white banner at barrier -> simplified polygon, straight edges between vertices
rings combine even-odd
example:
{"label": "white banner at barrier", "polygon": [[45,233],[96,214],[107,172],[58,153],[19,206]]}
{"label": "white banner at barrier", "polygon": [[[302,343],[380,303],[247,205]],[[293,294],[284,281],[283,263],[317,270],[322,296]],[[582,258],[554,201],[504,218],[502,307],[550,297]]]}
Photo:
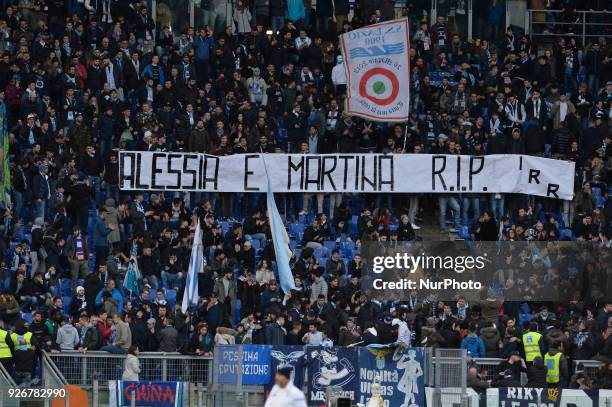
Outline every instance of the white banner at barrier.
{"label": "white banner at barrier", "polygon": [[[411,193],[520,193],[568,200],[572,199],[574,179],[574,163],[563,161],[523,155],[493,155],[485,156],[406,154],[331,154],[325,155],[267,154],[266,161],[272,180],[272,188],[276,193],[297,192],[314,192]],[[121,151],[120,156],[120,188],[125,191],[146,190],[173,191],[246,192],[265,192],[267,186],[262,154],[245,154],[225,156],[216,156],[194,153]]]}

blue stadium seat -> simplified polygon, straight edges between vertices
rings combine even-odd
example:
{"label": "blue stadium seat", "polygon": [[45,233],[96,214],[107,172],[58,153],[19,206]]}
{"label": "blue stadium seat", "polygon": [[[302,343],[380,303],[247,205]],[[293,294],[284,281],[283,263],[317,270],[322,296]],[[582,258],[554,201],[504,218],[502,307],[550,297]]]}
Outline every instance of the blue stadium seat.
{"label": "blue stadium seat", "polygon": [[62,298],[63,304],[63,308],[64,314],[69,314],[69,308],[71,303],[72,297],[73,296],[63,296]]}
{"label": "blue stadium seat", "polygon": [[70,279],[60,279],[60,292],[61,296],[72,296],[72,283]]}
{"label": "blue stadium seat", "polygon": [[315,248],[314,251],[314,257],[318,259],[322,258],[323,256],[323,250],[320,248]]}
{"label": "blue stadium seat", "polygon": [[592,187],[592,192],[593,194],[596,198],[602,196],[602,192],[601,188],[597,187]]}
{"label": "blue stadium seat", "polygon": [[21,316],[26,322],[31,323],[33,319],[33,317],[32,313],[28,313],[22,312]]}
{"label": "blue stadium seat", "polygon": [[165,292],[165,297],[170,309],[173,310],[176,304],[177,291],[174,289],[166,289]]}
{"label": "blue stadium seat", "polygon": [[289,243],[289,246],[291,250],[295,250],[297,245],[297,244],[296,240],[292,239],[291,239]]}
{"label": "blue stadium seat", "polygon": [[559,232],[559,239],[561,240],[569,238],[569,239],[573,239],[573,234],[571,229],[561,229]]}
{"label": "blue stadium seat", "polygon": [[256,251],[260,249],[261,248],[261,244],[259,240],[255,239],[252,239],[251,242],[252,245],[254,250]]}
{"label": "blue stadium seat", "polygon": [[329,253],[330,255],[331,253],[331,251],[334,250],[337,246],[335,241],[324,241],[323,244],[324,247],[328,249]]}

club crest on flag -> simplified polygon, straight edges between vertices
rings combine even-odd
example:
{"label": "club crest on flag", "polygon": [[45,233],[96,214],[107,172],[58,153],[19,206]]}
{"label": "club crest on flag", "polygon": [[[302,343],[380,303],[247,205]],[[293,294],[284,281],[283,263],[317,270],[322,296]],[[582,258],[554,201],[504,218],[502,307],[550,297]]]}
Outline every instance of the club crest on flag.
{"label": "club crest on flag", "polygon": [[370,120],[394,122],[406,121],[409,117],[410,93],[409,31],[407,19],[401,19],[368,26],[345,33],[341,37],[341,48],[344,56],[348,87],[345,112],[350,115],[359,116]]}

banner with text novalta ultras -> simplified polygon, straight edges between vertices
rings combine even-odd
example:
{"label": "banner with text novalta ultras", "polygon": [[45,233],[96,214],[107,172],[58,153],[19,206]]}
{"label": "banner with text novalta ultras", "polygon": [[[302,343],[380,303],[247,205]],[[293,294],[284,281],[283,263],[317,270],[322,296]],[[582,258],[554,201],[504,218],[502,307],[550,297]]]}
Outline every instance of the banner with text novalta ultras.
{"label": "banner with text novalta ultras", "polygon": [[360,347],[359,352],[359,402],[365,405],[372,396],[372,383],[377,375],[380,380],[380,387],[381,395],[384,401],[384,407],[415,406],[425,406],[424,386],[425,374],[424,353],[422,348],[414,348],[406,349],[399,347],[395,348],[383,347],[378,348],[370,347]]}
{"label": "banner with text novalta ultras", "polygon": [[409,115],[410,68],[409,51],[409,29],[408,18],[397,20],[389,21],[353,30],[341,35],[341,46],[347,77],[347,84],[346,113],[372,120],[397,122],[407,120]]}
{"label": "banner with text novalta ultras", "polygon": [[[571,162],[524,155],[495,155],[481,156],[414,154],[334,154],[312,155],[288,154],[266,154],[265,160],[270,175],[273,191],[279,193],[321,192],[334,193],[517,193],[572,200],[573,192],[575,164]],[[125,191],[154,191],[267,192],[267,180],[262,154],[241,154],[226,156],[217,156],[195,153],[121,151],[120,156],[120,188]]]}

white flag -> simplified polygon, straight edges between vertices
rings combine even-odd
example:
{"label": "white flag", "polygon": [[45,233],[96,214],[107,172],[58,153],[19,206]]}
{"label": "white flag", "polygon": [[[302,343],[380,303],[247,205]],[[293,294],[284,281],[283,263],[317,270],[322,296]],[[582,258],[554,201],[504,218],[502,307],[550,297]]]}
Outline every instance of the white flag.
{"label": "white flag", "polygon": [[202,240],[202,236],[199,219],[195,231],[191,255],[186,280],[181,309],[184,314],[191,305],[197,306],[199,298],[198,289],[198,275],[204,266]]}
{"label": "white flag", "polygon": [[341,35],[341,47],[344,58],[348,85],[345,111],[349,114],[362,117],[371,120],[396,122],[408,120],[409,114],[410,80],[409,41],[409,31],[408,18],[390,21],[361,28]]}

